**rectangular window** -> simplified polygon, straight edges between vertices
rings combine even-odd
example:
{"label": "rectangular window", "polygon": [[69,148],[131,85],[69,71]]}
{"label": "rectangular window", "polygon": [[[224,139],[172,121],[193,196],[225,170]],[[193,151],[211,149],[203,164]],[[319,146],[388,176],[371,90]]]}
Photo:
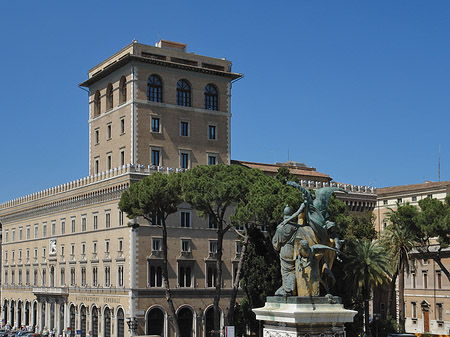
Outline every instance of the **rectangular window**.
{"label": "rectangular window", "polygon": [[162,239],[160,238],[152,238],[152,251],[161,251],[162,243]]}
{"label": "rectangular window", "polygon": [[211,140],[216,140],[216,126],[214,125],[209,125],[208,128],[208,139]]}
{"label": "rectangular window", "polygon": [[95,213],[93,215],[93,228],[94,230],[98,229],[98,215],[99,214]]}
{"label": "rectangular window", "polygon": [[442,289],[442,275],[440,271],[438,271],[437,274],[437,287],[438,289]]}
{"label": "rectangular window", "polygon": [[5,242],[8,243],[9,241],[9,231],[6,230],[5,233]]}
{"label": "rectangular window", "polygon": [[109,253],[110,251],[110,242],[109,240],[105,240],[105,253]]}
{"label": "rectangular window", "polygon": [[209,154],[208,157],[208,165],[216,165],[217,163],[217,155],[213,155]]}
{"label": "rectangular window", "polygon": [[51,234],[52,236],[56,235],[56,222],[54,219],[51,223]]}
{"label": "rectangular window", "polygon": [[411,303],[412,307],[412,318],[415,319],[417,318],[417,306],[416,302],[413,302]]}
{"label": "rectangular window", "polygon": [[124,214],[120,209],[118,214],[119,222],[119,226],[123,226],[124,224]]}
{"label": "rectangular window", "polygon": [[120,119],[120,133],[123,134],[125,133],[125,121],[124,117]]}
{"label": "rectangular window", "polygon": [[70,284],[72,287],[75,286],[76,280],[75,268],[71,268],[71,271]]}
{"label": "rectangular window", "polygon": [[93,267],[92,270],[92,284],[93,286],[97,286],[98,284],[98,269],[97,267]]}
{"label": "rectangular window", "polygon": [[181,152],[180,155],[180,168],[184,169],[188,169],[189,167],[189,161],[190,163],[189,157],[189,153],[187,152]]}
{"label": "rectangular window", "polygon": [[208,263],[206,267],[207,268],[206,273],[207,280],[206,281],[206,286],[209,287],[214,287],[216,286],[216,282],[217,272],[216,265],[211,263]]}
{"label": "rectangular window", "polygon": [[65,269],[63,268],[61,268],[60,273],[60,286],[64,286],[65,284]]}
{"label": "rectangular window", "polygon": [[26,239],[29,240],[30,238],[30,233],[31,231],[30,226],[27,226],[26,229]]}
{"label": "rectangular window", "polygon": [[106,165],[107,163],[106,167],[107,165],[107,170],[110,170],[112,167],[112,154],[110,153],[108,154],[107,155],[107,162]]}
{"label": "rectangular window", "polygon": [[93,253],[96,254],[97,252],[97,241],[94,241],[93,244]]}
{"label": "rectangular window", "polygon": [[76,219],[77,218],[73,217],[71,219],[71,232],[74,233],[75,233],[76,229]]}
{"label": "rectangular window", "polygon": [[42,232],[42,236],[45,237],[47,236],[47,223],[45,222],[43,223]]}
{"label": "rectangular window", "polygon": [[181,252],[191,252],[191,240],[187,239],[182,239],[181,242]]}
{"label": "rectangular window", "polygon": [[415,273],[411,273],[411,286],[414,290],[416,287],[416,275]]}
{"label": "rectangular window", "polygon": [[86,286],[86,269],[87,268],[83,267],[81,269],[81,286]]}
{"label": "rectangular window", "polygon": [[35,239],[38,238],[38,224],[35,224],[34,227],[34,237]]}
{"label": "rectangular window", "polygon": [[436,306],[436,320],[439,321],[443,321],[443,304],[441,303],[437,303]]}
{"label": "rectangular window", "polygon": [[383,200],[383,205],[387,205],[388,204],[388,200]]}
{"label": "rectangular window", "polygon": [[81,254],[84,255],[86,254],[86,244],[84,241],[81,245]]}
{"label": "rectangular window", "polygon": [[33,285],[36,286],[37,286],[38,280],[38,272],[35,268],[33,275]]}
{"label": "rectangular window", "polygon": [[65,219],[61,219],[61,234],[65,234]]}
{"label": "rectangular window", "polygon": [[118,239],[118,250],[119,252],[123,252],[123,239]]}
{"label": "rectangular window", "polygon": [[151,164],[155,166],[160,166],[160,150],[158,149],[151,149]]}
{"label": "rectangular window", "polygon": [[428,274],[427,272],[423,272],[423,288],[426,289],[428,288]]}
{"label": "rectangular window", "polygon": [[160,118],[155,117],[151,117],[151,131],[156,133],[160,133]]}
{"label": "rectangular window", "polygon": [[179,263],[178,270],[178,283],[179,287],[191,287],[192,285],[192,273],[191,266],[184,263]]}
{"label": "rectangular window", "polygon": [[64,258],[65,250],[64,251],[65,247],[66,246],[62,245],[60,246],[61,250],[61,257]]}
{"label": "rectangular window", "polygon": [[98,174],[99,172],[99,158],[95,158],[94,161],[94,174]]}
{"label": "rectangular window", "polygon": [[75,245],[73,242],[71,245],[71,255],[74,256],[75,254]]}
{"label": "rectangular window", "polygon": [[121,264],[121,266],[118,266],[117,277],[118,277],[118,281],[117,283],[119,287],[123,287],[124,285],[124,268]]}
{"label": "rectangular window", "polygon": [[109,287],[110,285],[110,268],[111,267],[107,266],[105,268],[105,287]]}
{"label": "rectangular window", "polygon": [[189,136],[189,122],[185,121],[181,121],[180,124],[180,136]]}
{"label": "rectangular window", "polygon": [[16,238],[15,233],[16,233],[14,228],[13,230],[12,228],[12,242],[15,242],[16,240]]}
{"label": "rectangular window", "polygon": [[180,213],[180,227],[190,228],[191,226],[191,214],[190,212],[182,211]]}
{"label": "rectangular window", "polygon": [[99,137],[100,139],[99,134],[99,129],[97,128],[96,130],[95,128],[94,135],[95,133],[94,137],[95,145],[99,144]]}
{"label": "rectangular window", "polygon": [[22,241],[23,239],[23,229],[21,226],[19,229],[19,241]]}
{"label": "rectangular window", "polygon": [[417,196],[412,196],[412,201],[415,202],[417,201]]}
{"label": "rectangular window", "polygon": [[111,224],[111,220],[110,222],[111,217],[110,216],[110,212],[108,211],[106,211],[105,216],[105,226],[106,228],[110,228]]}
{"label": "rectangular window", "polygon": [[215,222],[213,217],[208,216],[208,228],[211,229],[217,229],[217,223]]}
{"label": "rectangular window", "polygon": [[112,138],[112,125],[109,123],[107,126],[107,138],[108,140]]}
{"label": "rectangular window", "polygon": [[125,150],[120,150],[120,164],[121,166],[125,165]]}
{"label": "rectangular window", "polygon": [[82,229],[81,227],[82,232],[85,232],[86,230],[86,220],[87,222],[86,217],[86,215],[82,215],[82,220],[81,218],[82,224]]}
{"label": "rectangular window", "polygon": [[210,240],[209,243],[209,253],[213,253],[213,254],[217,253],[217,241],[215,240]]}
{"label": "rectangular window", "polygon": [[403,202],[402,199],[403,198],[397,198],[397,203],[400,204]]}

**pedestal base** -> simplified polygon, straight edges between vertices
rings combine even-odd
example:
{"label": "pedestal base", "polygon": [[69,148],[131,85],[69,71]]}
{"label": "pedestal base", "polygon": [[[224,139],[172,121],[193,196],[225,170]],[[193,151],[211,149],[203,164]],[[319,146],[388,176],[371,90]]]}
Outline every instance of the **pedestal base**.
{"label": "pedestal base", "polygon": [[327,297],[280,297],[268,297],[264,307],[262,308],[253,309],[257,319],[264,321],[264,337],[298,337],[302,336],[309,337],[340,337],[345,336],[345,330],[344,323],[349,322],[353,322],[353,318],[357,312],[352,310],[345,309],[342,304],[341,298],[337,297],[325,298]]}

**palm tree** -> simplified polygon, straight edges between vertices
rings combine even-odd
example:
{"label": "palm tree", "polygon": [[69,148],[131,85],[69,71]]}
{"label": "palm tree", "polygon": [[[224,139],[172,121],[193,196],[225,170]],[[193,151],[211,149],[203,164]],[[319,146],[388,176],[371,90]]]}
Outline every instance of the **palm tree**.
{"label": "palm tree", "polygon": [[369,333],[369,303],[371,291],[374,287],[384,284],[389,281],[390,273],[389,255],[385,248],[377,241],[363,240],[354,240],[349,246],[347,252],[347,257],[349,261],[347,265],[347,278],[351,283],[362,295],[364,303],[364,319],[365,331]]}
{"label": "palm tree", "polygon": [[395,271],[390,291],[389,308],[391,308],[392,295],[396,277],[398,277],[399,291],[399,325],[401,332],[405,332],[405,314],[404,291],[404,277],[405,271],[409,274],[408,254],[414,246],[416,241],[416,235],[417,217],[418,211],[416,207],[407,203],[403,205],[398,205],[397,210],[392,210],[388,213],[387,218],[390,222],[383,233],[382,240],[384,245],[389,251],[391,255],[392,266]]}

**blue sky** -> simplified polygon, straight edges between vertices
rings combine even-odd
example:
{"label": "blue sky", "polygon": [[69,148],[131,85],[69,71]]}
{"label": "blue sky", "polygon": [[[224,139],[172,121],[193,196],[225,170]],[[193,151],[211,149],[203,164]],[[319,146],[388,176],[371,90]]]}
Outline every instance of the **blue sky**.
{"label": "blue sky", "polygon": [[77,86],[86,78],[89,69],[136,38],[140,43],[153,44],[160,38],[187,43],[190,52],[233,60],[233,71],[243,73],[245,77],[233,85],[232,112],[232,159],[271,163],[291,159],[315,167],[340,182],[380,187],[438,180],[438,150],[441,149],[441,180],[450,180],[450,138],[450,1],[385,0],[275,1],[79,1],[4,1],[0,2],[1,72],[1,128],[0,203],[11,199],[83,177],[88,175],[88,94]]}

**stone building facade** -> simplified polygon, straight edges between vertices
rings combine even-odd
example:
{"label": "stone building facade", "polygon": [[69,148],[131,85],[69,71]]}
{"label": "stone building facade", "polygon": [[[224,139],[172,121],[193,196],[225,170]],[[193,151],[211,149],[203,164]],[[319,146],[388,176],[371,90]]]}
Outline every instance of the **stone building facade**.
{"label": "stone building facade", "polygon": [[[162,283],[161,229],[144,222],[137,228],[127,226],[128,218],[117,208],[121,193],[134,182],[154,172],[180,172],[200,164],[230,163],[230,105],[232,81],[242,76],[231,71],[231,61],[187,53],[185,44],[161,40],[154,47],[133,42],[91,69],[87,80],[79,85],[89,89],[89,176],[1,204],[0,219],[6,236],[3,241],[2,320],[14,327],[32,325],[38,330],[55,329],[57,335],[127,336],[151,334],[165,336],[173,335]],[[212,325],[212,307],[215,283],[215,229],[186,204],[168,219],[169,276],[175,308],[184,336],[205,336]],[[223,316],[232,285],[234,266],[239,256],[239,240],[230,233],[224,241],[224,289],[221,307]]]}
{"label": "stone building facade", "polygon": [[[405,275],[405,281],[404,300],[406,305],[405,312],[405,327],[407,333],[428,333],[440,335],[450,335],[450,282],[441,269],[432,259],[424,259],[412,251],[409,255],[411,272]],[[374,213],[376,217],[376,229],[381,234],[389,223],[386,216],[389,211],[397,209],[397,205],[407,202],[412,205],[418,206],[419,200],[430,197],[443,201],[450,193],[450,181],[442,182],[429,182],[418,184],[377,188],[377,203]],[[386,317],[387,307],[386,293],[380,292],[374,299],[374,312],[383,319]],[[450,269],[450,250],[446,249],[443,253],[443,264]],[[398,307],[398,292],[397,294],[397,309]]]}

